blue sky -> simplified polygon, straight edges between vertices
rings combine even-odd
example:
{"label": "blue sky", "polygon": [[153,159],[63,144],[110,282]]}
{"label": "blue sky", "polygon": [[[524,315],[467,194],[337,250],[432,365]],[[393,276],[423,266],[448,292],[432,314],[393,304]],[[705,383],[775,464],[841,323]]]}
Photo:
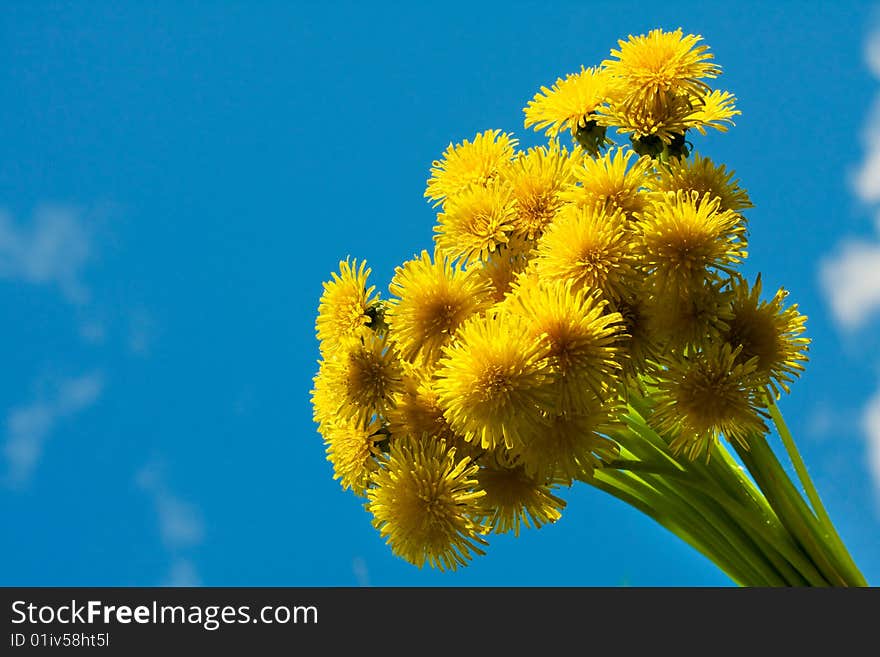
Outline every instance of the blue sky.
{"label": "blue sky", "polygon": [[541,142],[522,128],[522,108],[542,84],[601,61],[619,39],[658,27],[702,34],[725,72],[717,84],[736,93],[742,114],[731,132],[694,138],[698,151],[732,168],[753,199],[748,274],[762,272],[767,289],[785,285],[808,318],[812,363],[782,407],[830,513],[870,583],[880,583],[880,211],[880,22],[866,3],[498,3],[387,4],[264,2],[53,3],[7,1],[0,12],[0,283],[0,525],[0,585],[154,585],[167,584],[317,586],[358,585],[730,585],[712,564],[636,511],[584,485],[564,492],[569,505],[559,523],[518,537],[495,537],[487,555],[455,574],[416,569],[390,554],[357,498],[334,482],[309,410],[309,394],[318,356],[313,323],[322,282],[346,255],[366,258],[383,293],[396,266],[430,244],[434,214],[422,196],[430,165],[447,146],[491,127],[514,132],[525,146]]}

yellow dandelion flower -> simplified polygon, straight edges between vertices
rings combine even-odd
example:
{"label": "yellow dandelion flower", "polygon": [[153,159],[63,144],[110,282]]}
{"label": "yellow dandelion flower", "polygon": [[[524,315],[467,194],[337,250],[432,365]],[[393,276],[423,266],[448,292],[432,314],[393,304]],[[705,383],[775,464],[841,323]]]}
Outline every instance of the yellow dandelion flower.
{"label": "yellow dandelion flower", "polygon": [[315,379],[315,389],[313,395],[317,417],[321,419],[337,417],[340,421],[354,418],[364,422],[371,420],[374,415],[383,414],[392,402],[394,394],[401,389],[401,370],[398,362],[386,339],[375,335],[370,335],[361,341],[351,341],[320,362],[319,371]]}
{"label": "yellow dandelion flower", "polygon": [[618,209],[630,216],[645,209],[648,201],[647,196],[641,190],[650,175],[652,164],[649,157],[638,158],[630,167],[629,162],[635,154],[631,149],[619,147],[609,150],[604,156],[597,158],[584,158],[582,165],[574,167],[573,174],[577,184],[571,186],[562,194],[562,198],[581,207],[592,207],[598,204],[611,213]]}
{"label": "yellow dandelion flower", "polygon": [[388,409],[386,416],[388,430],[395,439],[407,435],[418,437],[423,436],[435,440],[444,440],[448,446],[456,448],[459,456],[477,457],[481,450],[473,444],[468,442],[453,430],[445,416],[437,392],[434,388],[432,376],[433,371],[423,368],[404,367],[409,372],[404,376],[403,391],[395,395],[393,407]]}
{"label": "yellow dandelion flower", "polygon": [[366,335],[372,320],[370,313],[379,296],[373,294],[375,286],[367,286],[370,271],[364,260],[358,266],[358,260],[346,260],[339,263],[340,271],[331,273],[332,280],[323,283],[323,291],[320,299],[316,324],[317,337],[320,341],[322,351],[331,351],[344,341]]}
{"label": "yellow dandelion flower", "polygon": [[548,137],[555,137],[562,131],[568,130],[589,152],[597,152],[605,140],[605,131],[595,122],[595,111],[604,102],[607,93],[608,77],[605,71],[597,67],[586,68],[582,66],[580,72],[567,75],[565,79],[558,78],[550,89],[544,85],[524,109],[525,116],[524,127],[528,128],[533,126],[536,131],[544,130]]}
{"label": "yellow dandelion flower", "polygon": [[700,197],[709,194],[711,198],[719,198],[719,208],[739,213],[753,206],[746,191],[740,187],[738,180],[733,180],[734,171],[728,172],[724,165],[716,165],[709,158],[701,157],[699,153],[694,153],[691,158],[671,158],[657,169],[657,178],[647,180],[646,186],[653,191],[662,193],[682,191],[697,192]]}
{"label": "yellow dandelion flower", "polygon": [[389,288],[392,295],[397,297],[390,300],[385,313],[385,320],[398,353],[405,359],[411,361],[422,358],[430,362],[436,360],[442,348],[466,318],[485,309],[492,304],[491,292],[487,283],[470,271],[465,271],[453,265],[442,253],[435,251],[433,258],[424,249],[420,256],[397,267]]}
{"label": "yellow dandelion flower", "polygon": [[618,412],[616,399],[605,402],[593,397],[591,403],[583,406],[578,413],[553,414],[548,416],[548,429],[534,435],[524,444],[515,448],[513,452],[528,475],[542,482],[558,481],[570,484],[573,480],[591,477],[595,468],[603,461],[614,457],[620,452],[617,444],[602,433],[610,427],[612,414]]}
{"label": "yellow dandelion flower", "polygon": [[433,162],[425,196],[434,202],[435,206],[457,196],[471,186],[486,186],[492,182],[513,157],[518,140],[508,133],[503,133],[499,130],[489,130],[477,134],[472,142],[466,139],[460,144],[449,145],[443,154],[442,160]]}
{"label": "yellow dandelion flower", "polygon": [[727,132],[728,125],[734,125],[732,117],[742,113],[734,107],[736,97],[728,91],[713,90],[712,92],[693,101],[694,109],[688,119],[689,127],[694,128],[702,134],[706,134],[706,128],[711,127],[722,132]]}
{"label": "yellow dandelion flower", "polygon": [[391,442],[390,450],[373,476],[374,486],[367,491],[368,502],[365,507],[373,516],[373,525],[386,540],[393,553],[420,568],[426,563],[441,570],[455,569],[468,563],[474,554],[483,555],[486,542],[481,536],[485,531],[482,524],[472,519],[482,513],[477,502],[486,493],[479,488],[476,476],[478,468],[467,458],[458,458],[454,448],[448,448],[444,441],[429,441],[405,438]]}
{"label": "yellow dandelion flower", "polygon": [[636,248],[635,236],[627,227],[627,222],[622,211],[618,210],[607,211],[600,206],[584,206],[566,205],[539,241],[533,267],[541,279],[571,281],[575,288],[590,288],[600,290],[605,298],[613,299],[623,297],[636,279],[639,260]]}
{"label": "yellow dandelion flower", "polygon": [[557,214],[564,203],[560,194],[572,181],[573,158],[566,149],[559,146],[558,142],[552,142],[549,146],[529,149],[526,153],[520,153],[511,166],[502,173],[502,178],[512,190],[516,206],[516,216],[513,227],[513,234],[528,240],[537,240]]}
{"label": "yellow dandelion flower", "polygon": [[522,466],[505,467],[494,465],[479,468],[477,475],[479,486],[487,494],[478,501],[481,512],[479,518],[485,522],[495,534],[511,532],[518,537],[521,529],[538,528],[555,522],[559,519],[566,504],[564,500],[553,494],[552,486],[527,474]]}
{"label": "yellow dandelion flower", "polygon": [[520,238],[514,237],[502,248],[498,249],[492,253],[483,261],[476,260],[467,269],[489,284],[493,301],[497,303],[502,301],[511,289],[514,281],[519,274],[525,271],[535,254],[534,242]]}
{"label": "yellow dandelion flower", "polygon": [[637,388],[642,389],[641,376],[654,371],[662,353],[661,345],[653,333],[649,322],[648,295],[641,290],[636,290],[624,297],[610,302],[609,309],[620,314],[623,323],[619,345],[621,350],[620,357],[623,368],[623,377]]}
{"label": "yellow dandelion flower", "polygon": [[465,265],[477,259],[484,260],[492,253],[508,242],[516,224],[516,203],[510,187],[496,182],[486,187],[471,187],[449,201],[437,218],[438,222],[434,229],[436,247],[447,257],[453,260],[461,260]]}
{"label": "yellow dandelion flower", "polygon": [[446,347],[435,375],[435,386],[445,416],[454,430],[470,441],[490,449],[502,444],[509,448],[524,441],[527,436],[542,427],[541,410],[548,402],[546,365],[541,357],[541,347],[523,320],[505,313],[471,318],[459,330],[455,340]]}
{"label": "yellow dandelion flower", "polygon": [[695,110],[689,98],[685,96],[678,96],[671,99],[660,99],[646,100],[635,106],[625,103],[624,98],[612,98],[607,105],[602,108],[597,119],[600,124],[609,127],[617,127],[617,134],[629,134],[634,148],[638,154],[655,157],[661,154],[664,148],[676,143],[680,149],[684,146],[684,133],[694,125],[693,115]]}
{"label": "yellow dandelion flower", "polygon": [[747,257],[745,220],[732,210],[722,210],[718,198],[680,191],[659,196],[639,218],[638,226],[642,234],[642,254],[644,264],[654,273],[656,288],[674,293],[701,285],[712,268],[731,274],[731,267]]}
{"label": "yellow dandelion flower", "polygon": [[443,415],[443,410],[439,403],[437,393],[430,384],[431,378],[430,372],[412,369],[403,379],[403,389],[395,398],[395,406],[388,411],[387,418],[389,432],[395,437],[407,435],[419,436],[426,435],[439,439],[444,439],[451,445],[454,433]]}
{"label": "yellow dandelion flower", "polygon": [[768,430],[762,418],[766,416],[756,396],[755,359],[745,362],[739,362],[740,347],[733,349],[726,343],[720,347],[716,344],[698,353],[670,361],[667,369],[658,374],[655,409],[649,421],[658,431],[672,437],[670,448],[675,454],[685,454],[691,461],[704,455],[709,458],[711,448],[720,434],[746,448],[750,436],[764,433]]}
{"label": "yellow dandelion flower", "polygon": [[659,29],[651,30],[647,35],[629,36],[626,41],[618,40],[619,49],[612,49],[611,54],[614,59],[604,60],[602,64],[630,105],[655,102],[657,98],[673,98],[680,95],[693,96],[702,96],[710,90],[703,79],[716,78],[721,72],[720,67],[711,61],[714,57],[707,46],[699,43],[702,39],[701,35],[684,34],[681,28],[670,32]]}
{"label": "yellow dandelion flower", "polygon": [[731,318],[730,305],[733,294],[726,281],[710,274],[700,285],[693,285],[687,288],[676,290],[669,288],[655,288],[648,298],[645,305],[648,330],[654,340],[663,345],[666,349],[681,350],[689,346],[701,346],[712,340],[716,341],[728,327],[726,322]]}
{"label": "yellow dandelion flower", "polygon": [[778,398],[780,388],[789,393],[789,384],[804,370],[810,339],[804,337],[806,317],[798,312],[797,303],[785,309],[783,305],[788,293],[781,287],[769,302],[760,301],[762,282],[759,274],[754,286],[750,288],[746,280],[738,279],[734,286],[734,299],[731,307],[732,317],[727,321],[728,329],[722,336],[732,347],[741,347],[740,360],[756,359],[756,373],[770,385]]}
{"label": "yellow dandelion flower", "polygon": [[342,391],[334,387],[329,383],[324,360],[320,360],[318,372],[313,378],[313,387],[310,394],[314,422],[320,426],[338,421],[338,409],[346,403]]}
{"label": "yellow dandelion flower", "polygon": [[689,156],[689,144],[685,139],[685,133],[690,129],[695,129],[702,134],[706,134],[706,128],[711,127],[723,132],[733,123],[732,117],[741,113],[734,108],[735,97],[728,92],[713,91],[702,97],[682,95],[671,97],[658,96],[635,105],[626,102],[626,97],[611,97],[607,105],[600,109],[597,120],[600,125],[617,128],[618,134],[629,134],[633,149],[639,154],[666,161],[672,157],[676,158]]}
{"label": "yellow dandelion flower", "polygon": [[538,341],[552,377],[550,381],[554,395],[554,404],[544,409],[555,412],[571,411],[578,412],[590,407],[592,400],[591,393],[601,397],[605,395],[605,391],[616,386],[618,376],[622,368],[619,361],[619,335],[621,327],[621,318],[618,314],[605,312],[606,302],[589,289],[574,289],[570,281],[546,281],[534,276],[523,275],[518,279],[513,292],[504,303],[509,312],[522,318],[527,328]]}
{"label": "yellow dandelion flower", "polygon": [[335,480],[339,480],[343,489],[352,491],[363,497],[370,482],[370,476],[377,466],[376,458],[381,454],[379,443],[388,438],[387,434],[382,431],[382,423],[376,419],[366,424],[356,420],[331,421],[321,425],[319,429],[325,441],[327,459],[333,466]]}

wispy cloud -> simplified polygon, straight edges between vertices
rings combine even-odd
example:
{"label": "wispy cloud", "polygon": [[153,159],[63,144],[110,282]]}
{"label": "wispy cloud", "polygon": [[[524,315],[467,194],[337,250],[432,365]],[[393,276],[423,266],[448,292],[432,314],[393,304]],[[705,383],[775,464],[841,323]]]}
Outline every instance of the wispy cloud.
{"label": "wispy cloud", "polygon": [[[865,203],[875,203],[880,201],[880,98],[875,98],[867,121],[862,132],[862,141],[865,148],[865,155],[861,164],[855,171],[852,178],[852,186],[858,198]],[[880,41],[880,37],[874,35],[873,40]]]}
{"label": "wispy cloud", "polygon": [[60,205],[46,205],[36,209],[28,225],[18,225],[7,212],[0,211],[0,278],[17,280],[36,285],[57,285],[67,300],[73,303],[82,304],[88,301],[89,291],[82,279],[84,268],[93,254],[91,233],[81,212],[72,207]]}
{"label": "wispy cloud", "polygon": [[835,255],[823,261],[820,268],[820,283],[835,318],[841,327],[847,330],[854,330],[862,327],[880,311],[880,243],[850,240],[844,243]]}
{"label": "wispy cloud", "polygon": [[161,584],[161,586],[176,587],[197,587],[202,585],[199,575],[193,563],[186,559],[178,559],[172,565],[166,578]]}
{"label": "wispy cloud", "polygon": [[148,356],[155,341],[158,330],[158,325],[152,314],[142,307],[136,307],[129,315],[129,320],[127,340],[127,346],[130,353],[137,356]]}
{"label": "wispy cloud", "polygon": [[869,401],[865,409],[862,420],[864,432],[867,438],[867,456],[869,469],[873,475],[877,494],[878,503],[880,503],[880,391],[879,389]]}
{"label": "wispy cloud", "polygon": [[104,378],[100,372],[92,372],[78,377],[57,381],[52,394],[12,409],[6,417],[6,435],[3,451],[7,466],[6,483],[13,487],[20,487],[29,481],[41,458],[46,443],[60,422],[94,404],[103,392]]}
{"label": "wispy cloud", "polygon": [[[845,332],[863,328],[876,320],[880,309],[880,242],[876,235],[866,239],[848,238],[840,244],[833,255],[823,260],[819,269],[819,280],[827,301],[838,324]],[[864,152],[863,158],[850,180],[854,195],[858,201],[873,212],[875,229],[880,235],[880,90],[875,96],[862,133]],[[866,404],[862,413],[861,428],[866,440],[867,465],[875,481],[875,488],[880,492],[880,389]],[[880,23],[877,23],[865,43],[864,62],[875,78],[880,81]]]}
{"label": "wispy cloud", "polygon": [[[819,271],[820,284],[835,319],[840,327],[848,331],[864,327],[880,310],[880,241],[874,238],[862,239],[849,238],[837,247],[836,253],[822,260]],[[863,158],[851,176],[851,187],[856,198],[877,215],[877,228],[880,229],[880,169],[880,93],[877,93],[862,132]],[[880,27],[871,33],[865,43],[864,59],[868,69],[880,81]]]}
{"label": "wispy cloud", "polygon": [[365,559],[359,556],[352,559],[352,570],[358,586],[365,587],[370,587],[370,582],[369,573]]}
{"label": "wispy cloud", "polygon": [[196,546],[202,541],[204,533],[202,518],[196,506],[181,499],[170,491],[165,482],[161,467],[157,462],[148,465],[137,474],[136,481],[141,488],[150,494],[155,507],[160,534],[165,545],[171,550]]}
{"label": "wispy cloud", "polygon": [[201,581],[194,564],[190,559],[183,557],[182,553],[201,544],[204,538],[204,522],[197,506],[182,499],[171,491],[166,482],[161,464],[155,461],[142,468],[137,474],[135,480],[138,486],[149,494],[155,510],[159,534],[172,560],[169,572],[163,585],[168,586],[199,586]]}

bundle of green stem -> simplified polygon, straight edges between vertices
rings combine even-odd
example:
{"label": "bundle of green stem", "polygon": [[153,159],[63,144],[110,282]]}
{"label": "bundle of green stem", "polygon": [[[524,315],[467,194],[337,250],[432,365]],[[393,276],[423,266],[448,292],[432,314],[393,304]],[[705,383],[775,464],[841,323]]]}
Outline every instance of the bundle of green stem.
{"label": "bundle of green stem", "polygon": [[773,422],[801,485],[791,479],[763,434],[755,434],[734,447],[740,462],[720,443],[713,444],[707,461],[694,461],[672,457],[667,442],[643,419],[652,415],[651,399],[633,394],[624,419],[626,426],[612,433],[621,448],[621,456],[600,469],[586,482],[641,510],[705,555],[741,586],[868,586],[845,546],[824,507],[780,411],[771,395],[765,398]]}
{"label": "bundle of green stem", "polygon": [[[750,285],[737,268],[748,255],[745,210],[753,204],[731,172],[692,151],[687,132],[726,131],[736,113],[733,94],[708,87],[720,71],[699,36],[656,30],[621,42],[609,59],[542,88],[525,107],[525,125],[546,131],[549,143],[520,152],[513,135],[492,129],[449,147],[433,165],[424,195],[438,207],[433,252],[424,251],[396,268],[387,301],[374,292],[365,263],[346,259],[323,288],[316,323],[321,355],[312,396],[314,415],[337,480],[360,497],[394,553],[414,564],[454,570],[485,550],[488,536],[556,522],[566,504],[559,494],[576,482],[585,482],[641,510],[718,565],[736,583],[749,586],[857,586],[866,584],[827,515],[776,404],[807,362],[805,320],[782,288],[763,301],[761,276]],[[767,440],[773,423],[800,483],[792,481]],[[607,129],[628,136],[629,145],[615,146]],[[571,152],[557,138],[566,130],[574,139]]]}

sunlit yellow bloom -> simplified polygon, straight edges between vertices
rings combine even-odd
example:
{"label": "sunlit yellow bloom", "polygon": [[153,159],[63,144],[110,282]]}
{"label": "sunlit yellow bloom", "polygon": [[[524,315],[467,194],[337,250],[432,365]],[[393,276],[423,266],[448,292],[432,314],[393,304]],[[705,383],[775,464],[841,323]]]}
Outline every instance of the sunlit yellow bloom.
{"label": "sunlit yellow bloom", "polygon": [[316,330],[322,352],[335,350],[340,343],[353,338],[358,338],[369,332],[370,317],[368,313],[371,307],[378,299],[378,295],[372,295],[376,287],[367,285],[371,270],[366,267],[366,262],[362,261],[358,267],[358,260],[346,260],[339,263],[339,273],[331,272],[332,280],[323,283],[323,292],[320,299],[316,324]]}
{"label": "sunlit yellow bloom", "polygon": [[568,130],[573,134],[580,128],[585,128],[589,122],[593,120],[593,113],[604,100],[607,92],[607,74],[597,67],[586,68],[581,67],[581,72],[567,75],[565,79],[559,78],[550,89],[544,85],[524,109],[525,116],[524,127],[534,126],[535,130],[545,130],[547,137],[555,137],[562,131]]}
{"label": "sunlit yellow bloom", "polygon": [[687,288],[677,290],[666,287],[655,287],[647,298],[645,306],[650,335],[657,341],[668,349],[680,350],[690,346],[701,346],[712,340],[716,340],[728,327],[727,322],[731,317],[730,307],[732,292],[724,281],[710,275],[701,285],[694,284]]}
{"label": "sunlit yellow bloom", "polygon": [[437,224],[434,228],[436,247],[447,257],[467,264],[477,259],[485,260],[488,256],[510,240],[510,235],[514,230],[517,218],[516,203],[510,187],[497,181],[487,186],[471,187],[449,200],[437,218]]}
{"label": "sunlit yellow bloom", "polygon": [[721,346],[713,345],[700,352],[671,361],[658,376],[655,410],[650,420],[652,425],[662,433],[673,436],[670,446],[674,453],[683,453],[693,460],[705,455],[708,460],[712,446],[720,434],[748,448],[749,437],[755,434],[763,434],[768,430],[762,418],[765,414],[756,395],[759,384],[755,376],[755,359],[745,362],[739,362],[740,347],[733,351],[727,343]]}
{"label": "sunlit yellow bloom", "polygon": [[351,341],[321,361],[315,381],[313,400],[319,422],[334,417],[340,421],[355,418],[363,422],[369,421],[377,414],[382,414],[392,402],[394,394],[402,389],[401,370],[395,354],[388,346],[386,339],[370,334],[362,341]]}
{"label": "sunlit yellow bloom", "polygon": [[685,36],[680,28],[669,33],[660,29],[651,30],[647,35],[629,36],[626,41],[618,40],[619,49],[612,49],[611,54],[614,59],[604,60],[602,64],[613,79],[616,88],[625,95],[627,104],[637,106],[647,102],[679,96],[702,96],[709,91],[703,79],[716,78],[722,70],[711,61],[713,57],[706,45],[700,45],[701,36],[689,34]]}
{"label": "sunlit yellow bloom", "polygon": [[760,274],[751,290],[746,280],[738,279],[734,286],[735,295],[732,306],[732,316],[728,321],[728,328],[723,337],[733,347],[741,347],[740,361],[756,358],[756,373],[772,387],[778,397],[780,388],[789,393],[788,384],[804,370],[810,339],[804,337],[806,317],[798,312],[797,304],[784,309],[783,305],[788,293],[781,287],[769,302],[760,300],[762,284]]}
{"label": "sunlit yellow bloom", "polygon": [[648,295],[644,290],[639,289],[623,298],[612,300],[609,305],[611,309],[621,315],[623,325],[619,343],[621,350],[621,362],[623,366],[623,375],[627,382],[634,384],[637,388],[641,388],[641,376],[653,372],[662,352],[662,345],[652,333],[649,320]]}
{"label": "sunlit yellow bloom", "polygon": [[394,554],[421,568],[425,563],[442,570],[454,569],[467,564],[474,554],[486,554],[482,548],[488,543],[481,536],[485,531],[482,525],[473,519],[481,513],[478,503],[485,492],[477,487],[477,467],[467,458],[458,458],[455,448],[448,448],[444,441],[404,438],[392,441],[389,453],[373,476],[374,486],[367,491],[367,509],[373,516],[373,524],[385,539]]}
{"label": "sunlit yellow bloom", "polygon": [[571,281],[575,288],[591,288],[600,290],[606,299],[621,298],[633,284],[639,261],[634,233],[628,229],[624,214],[619,210],[606,211],[600,206],[585,206],[567,205],[561,210],[559,215],[538,243],[537,255],[532,264],[539,277],[552,280]]}
{"label": "sunlit yellow bloom", "polygon": [[433,162],[425,196],[437,205],[445,202],[461,193],[471,186],[486,186],[492,182],[513,157],[518,140],[508,133],[503,133],[499,130],[488,130],[477,134],[472,142],[465,139],[462,143],[454,145],[450,144],[444,152],[442,160]]}
{"label": "sunlit yellow bloom", "polygon": [[631,149],[622,147],[609,150],[604,156],[597,158],[585,157],[581,166],[574,167],[573,174],[577,184],[568,188],[562,195],[564,199],[572,202],[581,207],[592,207],[598,204],[608,211],[621,210],[629,216],[645,209],[648,199],[641,189],[647,180],[651,170],[651,159],[647,157],[638,158],[630,167],[629,162],[635,154]]}
{"label": "sunlit yellow bloom", "polygon": [[453,430],[443,413],[432,379],[433,371],[423,367],[417,368],[404,364],[403,391],[395,395],[393,406],[386,411],[387,429],[395,439],[406,435],[427,437],[434,440],[444,440],[448,446],[456,448],[459,455],[475,457],[482,451],[479,447],[467,441]]}
{"label": "sunlit yellow bloom", "polygon": [[529,240],[513,237],[504,247],[493,252],[483,261],[474,261],[467,269],[474,272],[479,278],[488,282],[491,288],[492,299],[496,302],[502,301],[510,290],[517,276],[524,271],[537,252],[533,247],[535,243]]}
{"label": "sunlit yellow bloom", "polygon": [[381,433],[382,423],[377,419],[365,424],[355,419],[337,421],[329,421],[318,428],[325,440],[327,459],[333,466],[334,474],[333,478],[339,480],[343,489],[352,490],[358,495],[364,495],[370,481],[370,475],[377,467],[376,457],[381,453],[378,443],[387,438],[387,434]]}
{"label": "sunlit yellow bloom", "polygon": [[657,289],[679,291],[701,286],[711,268],[727,271],[746,257],[746,228],[744,219],[732,210],[721,210],[718,198],[680,191],[659,196],[639,218],[638,226],[642,233],[643,263],[655,273]]}
{"label": "sunlit yellow bloom", "polygon": [[519,155],[501,175],[512,191],[516,206],[516,216],[512,233],[527,240],[536,240],[553,220],[564,203],[560,194],[572,181],[573,158],[566,149],[559,146],[557,142],[551,142],[550,146],[533,148]]}
{"label": "sunlit yellow bloom", "polygon": [[390,329],[390,335],[398,352],[404,359],[413,361],[420,357],[430,362],[435,360],[460,324],[468,317],[483,310],[492,304],[491,291],[487,282],[481,279],[472,272],[453,265],[448,258],[435,251],[433,259],[424,249],[420,256],[397,267],[389,288],[392,295],[397,297],[390,300],[384,317]]}
{"label": "sunlit yellow bloom", "polygon": [[482,511],[480,518],[485,519],[489,527],[497,534],[511,532],[518,536],[522,528],[536,528],[558,521],[566,502],[552,493],[552,487],[545,482],[528,475],[522,466],[503,467],[494,464],[487,467],[481,467],[477,475],[479,487],[487,493],[478,503]]}
{"label": "sunlit yellow bloom", "polygon": [[706,194],[719,199],[719,207],[723,210],[731,210],[738,213],[753,206],[746,191],[739,186],[739,181],[733,181],[734,171],[728,172],[724,165],[716,165],[708,158],[701,157],[699,153],[694,153],[690,158],[671,158],[665,163],[657,168],[657,178],[649,179],[646,184],[651,190],[663,193],[680,191],[697,192],[701,197]]}
{"label": "sunlit yellow bloom", "polygon": [[313,378],[313,386],[310,392],[311,403],[314,422],[320,426],[327,423],[338,421],[338,410],[345,402],[343,395],[343,391],[336,388],[328,382],[328,377],[326,372],[325,361],[319,361],[319,370]]}
{"label": "sunlit yellow bloom", "polygon": [[[728,92],[714,91],[702,98],[682,95],[669,98],[659,96],[636,105],[627,104],[623,98],[612,97],[607,105],[601,108],[597,120],[602,126],[617,127],[618,134],[629,134],[635,146],[650,151],[651,140],[661,142],[655,146],[677,142],[683,147],[685,133],[692,128],[704,135],[708,126],[723,132],[733,123],[732,117],[741,113],[734,108],[735,97]],[[641,154],[647,151],[639,150]]]}
{"label": "sunlit yellow bloom", "polygon": [[602,460],[612,458],[619,450],[614,442],[601,433],[611,425],[610,413],[619,411],[615,406],[616,400],[603,402],[593,396],[590,403],[583,403],[578,413],[550,414],[547,419],[548,429],[534,435],[524,444],[515,448],[514,453],[528,475],[542,482],[555,481],[570,483],[574,480],[591,477],[595,468]]}
{"label": "sunlit yellow bloom", "polygon": [[505,308],[511,313],[521,317],[526,327],[539,343],[549,367],[554,400],[545,410],[552,412],[582,412],[584,408],[591,408],[592,395],[605,396],[605,391],[613,387],[622,368],[619,359],[619,335],[621,328],[621,318],[617,313],[605,313],[605,301],[599,299],[593,290],[583,288],[574,289],[570,281],[547,281],[533,275],[524,275],[519,277],[512,293],[505,301]]}
{"label": "sunlit yellow bloom", "polygon": [[733,125],[732,117],[742,113],[734,107],[735,99],[734,95],[726,91],[715,90],[710,93],[697,99],[693,102],[694,110],[689,117],[689,127],[693,127],[702,134],[706,133],[705,128],[711,127],[722,132],[727,132],[728,124]]}
{"label": "sunlit yellow bloom", "polygon": [[522,318],[505,313],[469,319],[459,330],[455,340],[446,347],[435,376],[435,386],[445,416],[454,430],[468,440],[490,449],[502,444],[509,448],[524,441],[528,435],[542,428],[541,410],[548,402],[547,380],[548,374],[540,343]]}
{"label": "sunlit yellow bloom", "polygon": [[694,106],[687,96],[677,96],[671,99],[654,98],[635,105],[626,104],[623,97],[611,99],[608,104],[601,109],[597,120],[600,124],[610,127],[616,127],[618,134],[629,134],[633,140],[655,139],[667,145],[683,135],[693,124]]}

